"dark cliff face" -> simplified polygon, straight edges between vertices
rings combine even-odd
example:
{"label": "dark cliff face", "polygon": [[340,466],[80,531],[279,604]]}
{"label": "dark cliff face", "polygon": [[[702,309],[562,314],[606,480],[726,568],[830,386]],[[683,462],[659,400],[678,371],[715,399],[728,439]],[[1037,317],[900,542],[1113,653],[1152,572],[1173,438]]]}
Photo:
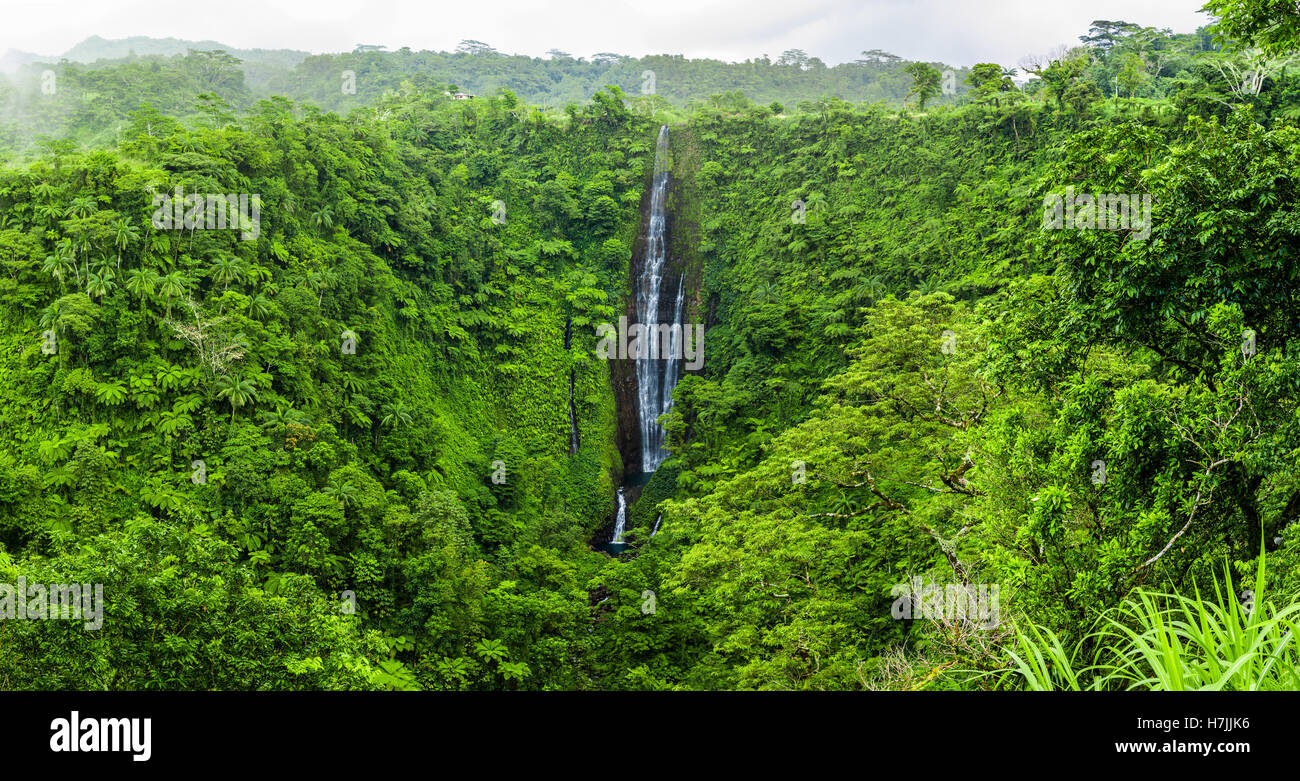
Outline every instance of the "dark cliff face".
{"label": "dark cliff face", "polygon": [[[617,443],[624,469],[624,478],[641,471],[641,444],[636,376],[634,362],[627,360],[613,360],[610,375],[616,402],[618,426]],[[635,282],[641,270],[646,248],[652,190],[652,174],[648,174],[639,205],[640,219],[638,233],[632,248],[623,314],[630,323],[635,321]]]}
{"label": "dark cliff face", "polygon": [[667,245],[675,280],[685,273],[684,296],[682,319],[684,324],[702,323],[707,331],[715,320],[716,296],[706,300],[702,297],[704,260],[698,249],[701,243],[701,229],[697,221],[700,199],[695,182],[700,163],[698,146],[690,129],[684,127],[676,130],[670,138],[673,172],[667,205],[669,229]]}
{"label": "dark cliff face", "polygon": [[[676,130],[670,139],[673,177],[668,197],[667,209],[671,228],[667,241],[668,254],[675,274],[681,279],[684,275],[682,319],[684,327],[688,324],[702,324],[704,328],[704,344],[696,346],[703,349],[709,340],[709,332],[716,319],[716,294],[704,297],[704,258],[700,250],[703,243],[699,221],[701,198],[696,184],[700,165],[700,152],[698,144],[691,130],[684,127]],[[687,442],[692,439],[694,424],[691,414],[684,417],[684,435]],[[678,363],[682,374],[687,372],[684,360]],[[701,366],[692,373],[703,374],[705,367]],[[651,523],[648,514],[643,520]]]}

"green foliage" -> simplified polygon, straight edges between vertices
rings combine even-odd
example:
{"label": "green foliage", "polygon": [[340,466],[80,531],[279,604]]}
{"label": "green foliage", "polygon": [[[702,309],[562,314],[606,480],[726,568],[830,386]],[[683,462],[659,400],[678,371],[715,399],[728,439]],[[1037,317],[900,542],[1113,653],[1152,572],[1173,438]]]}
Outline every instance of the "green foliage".
{"label": "green foliage", "polygon": [[919,109],[923,111],[927,102],[940,94],[941,72],[927,63],[915,62],[906,67],[904,71],[913,78],[913,83],[908,95],[908,99],[915,100]]}
{"label": "green foliage", "polygon": [[1280,607],[1267,599],[1265,569],[1262,558],[1252,588],[1238,597],[1230,572],[1214,582],[1214,598],[1138,590],[1113,611],[1102,617],[1101,626],[1089,637],[1099,649],[1093,666],[1078,669],[1079,649],[1068,655],[1057,636],[1047,629],[1031,626],[1017,633],[1017,649],[1009,654],[1015,665],[1005,682],[1033,690],[1128,689],[1171,691],[1221,691],[1294,690],[1300,683],[1300,655],[1293,638],[1298,626],[1300,602],[1290,601]]}
{"label": "green foliage", "polygon": [[[66,559],[69,533],[87,544],[126,523],[201,525],[223,546],[223,568],[278,599],[310,590],[313,611],[350,591],[356,608],[302,657],[274,651],[275,626],[246,629],[273,669],[263,677],[146,681],[126,660],[107,663],[93,686],[468,688],[574,685],[544,627],[518,631],[541,584],[524,586],[540,545],[579,559],[613,489],[606,476],[616,462],[607,366],[590,358],[589,326],[564,350],[566,319],[608,320],[625,272],[653,127],[634,118],[615,89],[578,114],[574,129],[515,115],[502,102],[455,106],[434,96],[394,97],[369,116],[345,120],[308,110],[300,120],[286,101],[263,101],[241,118],[208,100],[210,119],[190,126],[150,113],[124,145],[132,153],[80,152],[0,170],[0,207],[12,220],[13,275],[30,293],[3,297],[3,414],[5,469],[3,541],[17,565]],[[152,226],[151,192],[178,191],[261,193],[261,227],[255,241],[224,231],[163,231]],[[464,659],[482,637],[509,643],[508,656],[439,673],[435,658]],[[577,425],[592,434],[568,467],[568,392],[550,378],[572,369]],[[549,608],[572,637],[585,595],[575,588],[554,596]],[[509,204],[506,224],[495,225],[477,204],[499,198]],[[0,664],[8,687],[26,685],[16,656]],[[509,482],[494,487],[489,464],[498,456],[508,461]],[[370,633],[414,638],[380,653]],[[73,673],[31,685],[89,685]],[[141,633],[165,620],[149,612],[133,623]],[[39,350],[46,330],[57,336],[57,350]],[[507,425],[519,432],[505,442],[497,435]]]}
{"label": "green foliage", "polygon": [[[90,632],[67,622],[0,621],[0,688],[388,689],[395,690],[1018,688],[1294,688],[1300,504],[1300,311],[1294,301],[1296,130],[1298,81],[1279,67],[1244,89],[1232,71],[1265,55],[1216,51],[1211,39],[1098,19],[1078,47],[1021,64],[1032,80],[991,62],[963,71],[960,95],[942,95],[940,69],[877,51],[832,69],[799,49],[737,65],[662,57],[512,58],[471,40],[454,53],[359,50],[344,55],[158,49],[124,61],[58,65],[59,99],[14,108],[2,143],[25,151],[0,170],[0,581],[104,583],[104,628]],[[665,426],[672,455],[629,510],[629,551],[616,559],[592,549],[622,474],[613,366],[594,355],[595,327],[624,313],[659,125],[671,123],[670,259],[686,275],[686,322],[706,324],[705,361],[681,377]],[[154,227],[157,195],[259,194],[258,233]],[[1044,228],[1044,203],[1067,191],[1150,196],[1150,222],[1142,229]],[[898,590],[914,579],[1000,589],[1000,623],[899,613]],[[1230,37],[1268,43],[1243,15],[1259,4],[1217,4]],[[1241,609],[1223,563],[1254,581],[1255,610]],[[358,94],[338,90],[341,70],[358,73]],[[642,71],[653,70],[660,93],[642,94]],[[54,136],[32,145],[35,122]],[[34,90],[32,65],[16,84]]]}
{"label": "green foliage", "polygon": [[1300,37],[1300,9],[1293,4],[1274,0],[1208,0],[1202,9],[1218,18],[1211,29],[1215,34],[1236,45],[1255,45],[1274,53],[1289,53],[1295,49]]}
{"label": "green foliage", "polygon": [[58,558],[18,561],[0,553],[0,579],[12,585],[20,577],[41,584],[102,584],[102,627],[87,630],[79,621],[0,621],[0,689],[232,689],[255,690],[287,688],[369,689],[373,654],[380,648],[377,635],[343,614],[308,579],[292,575],[282,578],[274,594],[264,589],[249,567],[239,562],[238,549],[218,539],[210,528],[199,526],[190,530],[143,515],[131,518],[123,529],[87,537],[60,550]]}

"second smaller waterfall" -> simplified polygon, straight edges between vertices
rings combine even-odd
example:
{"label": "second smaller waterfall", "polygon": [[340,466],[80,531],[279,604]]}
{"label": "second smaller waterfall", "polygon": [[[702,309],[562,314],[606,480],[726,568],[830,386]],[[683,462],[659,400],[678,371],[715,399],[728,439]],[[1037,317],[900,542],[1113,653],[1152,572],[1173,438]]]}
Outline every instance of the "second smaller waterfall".
{"label": "second smaller waterfall", "polygon": [[612,543],[616,545],[623,543],[623,536],[625,532],[626,520],[626,502],[624,488],[620,487],[617,492],[617,511],[614,532],[613,531]]}

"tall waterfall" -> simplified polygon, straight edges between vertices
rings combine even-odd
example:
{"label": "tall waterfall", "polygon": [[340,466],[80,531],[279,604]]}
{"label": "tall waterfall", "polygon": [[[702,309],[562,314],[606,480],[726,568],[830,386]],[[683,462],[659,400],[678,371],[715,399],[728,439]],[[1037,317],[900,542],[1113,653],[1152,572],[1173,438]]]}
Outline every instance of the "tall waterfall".
{"label": "tall waterfall", "polygon": [[[665,207],[669,181],[668,160],[668,129],[666,125],[660,128],[654,162],[654,171],[645,257],[636,284],[635,308],[636,322],[646,326],[645,340],[655,339],[661,314],[661,292],[668,269],[667,259]],[[663,447],[665,433],[657,418],[671,407],[672,392],[677,381],[680,333],[674,333],[668,356],[655,358],[643,356],[636,361],[642,468],[643,472],[653,472],[669,455]],[[683,304],[683,281],[679,280],[670,324],[680,324]]]}

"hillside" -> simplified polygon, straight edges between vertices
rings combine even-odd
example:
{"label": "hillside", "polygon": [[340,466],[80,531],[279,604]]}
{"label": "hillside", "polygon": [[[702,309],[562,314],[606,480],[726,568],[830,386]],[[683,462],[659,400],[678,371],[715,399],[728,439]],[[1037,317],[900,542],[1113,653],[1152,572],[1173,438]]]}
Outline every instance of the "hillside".
{"label": "hillside", "polygon": [[[6,89],[0,205],[0,582],[103,584],[103,626],[92,632],[66,621],[0,621],[0,689],[681,690],[1296,689],[1297,543],[1300,508],[1300,307],[1296,305],[1298,81],[1281,56],[1218,49],[1204,32],[1182,36],[1097,21],[1087,43],[1035,63],[1027,84],[999,63],[976,63],[947,95],[940,67],[887,60],[824,68],[811,61],[729,64],[669,57],[535,60],[487,51],[312,54],[290,70],[267,64],[259,80],[239,57],[212,50],[58,66],[50,95],[21,80]],[[699,328],[702,355],[602,353],[602,339],[627,324]],[[356,76],[356,95],[335,91],[345,70]],[[643,70],[654,70],[655,94],[639,91]]]}

